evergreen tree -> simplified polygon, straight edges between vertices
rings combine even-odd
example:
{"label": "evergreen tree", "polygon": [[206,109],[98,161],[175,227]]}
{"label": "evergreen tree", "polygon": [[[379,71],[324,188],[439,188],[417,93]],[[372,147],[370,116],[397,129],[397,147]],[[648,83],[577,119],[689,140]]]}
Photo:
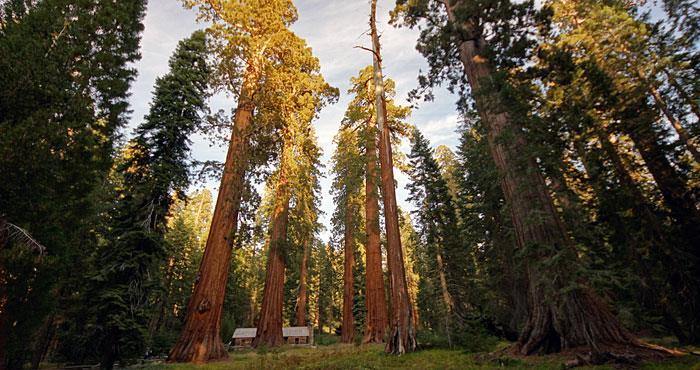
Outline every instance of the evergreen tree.
{"label": "evergreen tree", "polygon": [[205,34],[199,31],[179,44],[169,63],[170,72],[157,80],[153,100],[150,111],[125,150],[124,160],[117,168],[122,184],[118,190],[107,241],[97,252],[95,259],[96,274],[90,277],[91,285],[88,289],[86,304],[94,311],[97,341],[99,348],[102,368],[111,368],[116,360],[123,357],[141,355],[146,339],[148,317],[146,311],[148,294],[153,282],[149,278],[155,266],[163,259],[166,250],[163,238],[167,225],[167,218],[175,193],[183,197],[189,182],[189,137],[199,126],[206,111],[207,85],[209,74]]}
{"label": "evergreen tree", "polygon": [[[4,175],[0,190],[0,212],[6,221],[27,231],[47,249],[41,266],[2,258],[1,262],[15,276],[23,276],[11,302],[25,302],[19,306],[10,305],[0,313],[0,322],[16,322],[8,333],[8,325],[0,325],[0,337],[7,340],[0,351],[0,367],[19,368],[34,351],[34,365],[44,356],[52,338],[50,334],[34,344],[26,342],[41,324],[50,333],[56,324],[55,318],[72,304],[89,254],[94,244],[100,209],[109,200],[102,196],[119,130],[126,122],[128,89],[136,74],[131,64],[140,57],[138,49],[146,1],[86,1],[47,0],[39,2],[11,1],[0,3],[0,79],[3,87],[0,93],[0,172]],[[3,253],[14,253],[11,244]]]}
{"label": "evergreen tree", "polygon": [[[187,0],[185,4],[191,7],[198,7],[201,18],[213,23],[209,30],[212,35],[218,62],[215,71],[218,81],[238,98],[229,146],[211,228],[193,297],[189,300],[187,320],[181,336],[169,355],[170,361],[189,362],[201,362],[227,357],[226,351],[219,336],[224,295],[233,246],[236,239],[241,200],[244,193],[246,176],[255,160],[250,149],[252,144],[264,145],[273,135],[270,131],[287,122],[292,112],[275,109],[279,97],[290,97],[289,89],[298,87],[294,83],[299,76],[308,76],[312,80],[319,78],[318,63],[305,43],[288,28],[297,18],[296,9],[290,0],[267,1],[255,0],[240,2]],[[296,90],[299,100],[317,98],[316,90],[309,94],[301,94],[302,90]],[[252,114],[257,109],[255,123]],[[278,88],[286,93],[278,95]]]}
{"label": "evergreen tree", "polygon": [[[422,262],[421,282],[432,286],[431,292],[440,292],[440,296],[434,296],[422,302],[442,301],[442,306],[437,309],[433,303],[429,309],[436,311],[429,324],[433,329],[442,328],[442,332],[447,335],[448,343],[452,345],[451,337],[454,333],[457,313],[466,310],[455,291],[455,287],[465,287],[466,283],[462,280],[467,276],[465,269],[469,262],[463,253],[464,249],[458,240],[456,214],[447,184],[428,141],[419,130],[415,129],[411,140],[412,146],[410,156],[409,175],[412,181],[406,186],[410,193],[409,200],[415,204],[415,221],[418,226],[419,243],[422,254],[428,259]],[[426,321],[427,315],[421,315]]]}
{"label": "evergreen tree", "polygon": [[346,343],[352,342],[355,334],[354,304],[355,298],[354,284],[355,252],[359,237],[360,223],[363,198],[361,190],[364,174],[364,159],[360,152],[360,139],[357,133],[349,128],[341,127],[334,140],[336,144],[336,150],[333,155],[331,171],[334,175],[332,191],[336,207],[332,220],[334,237],[338,242],[342,241],[344,253],[343,286],[342,335],[341,340]]}
{"label": "evergreen tree", "polygon": [[[372,65],[362,69],[356,77],[351,78],[351,87],[348,92],[355,96],[346,109],[342,124],[344,128],[351,128],[357,131],[360,138],[359,146],[364,151],[365,161],[365,215],[366,247],[367,317],[363,342],[383,342],[385,330],[388,324],[387,319],[387,308],[383,278],[380,242],[379,215],[379,197],[378,184],[380,180],[378,169],[377,137],[373,69]],[[397,147],[403,137],[408,135],[409,125],[404,121],[410,112],[410,108],[397,105],[394,101],[395,91],[395,81],[386,78],[384,90],[386,98],[386,105],[388,124],[391,128],[392,144]]]}
{"label": "evergreen tree", "polygon": [[[420,79],[426,89],[446,80],[455,87],[464,88],[461,72],[465,75],[478,112],[485,126],[491,155],[502,178],[501,186],[510,210],[517,247],[528,256],[526,267],[529,285],[530,308],[528,321],[521,334],[517,347],[519,353],[553,352],[579,345],[589,345],[596,348],[608,343],[638,344],[637,339],[620,324],[608,307],[579,275],[578,261],[573,242],[556,208],[534,153],[516,153],[513,148],[528,148],[528,138],[522,130],[527,109],[509,87],[505,77],[506,73],[523,63],[530,44],[529,31],[537,25],[537,16],[532,3],[486,2],[477,6],[465,1],[446,2],[429,0],[406,1],[400,0],[395,15],[401,17],[408,26],[425,25],[421,33],[418,48],[428,59],[430,66],[428,77]],[[440,21],[430,23],[426,19]]]}

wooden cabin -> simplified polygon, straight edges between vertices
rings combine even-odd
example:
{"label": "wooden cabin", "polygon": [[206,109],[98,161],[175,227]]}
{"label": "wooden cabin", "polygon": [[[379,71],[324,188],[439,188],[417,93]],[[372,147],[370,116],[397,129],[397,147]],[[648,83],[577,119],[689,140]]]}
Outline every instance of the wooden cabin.
{"label": "wooden cabin", "polygon": [[[313,345],[313,329],[310,327],[283,327],[283,337],[286,344],[293,345]],[[251,348],[254,337],[256,336],[257,328],[236,328],[231,339],[231,344],[232,348]]]}

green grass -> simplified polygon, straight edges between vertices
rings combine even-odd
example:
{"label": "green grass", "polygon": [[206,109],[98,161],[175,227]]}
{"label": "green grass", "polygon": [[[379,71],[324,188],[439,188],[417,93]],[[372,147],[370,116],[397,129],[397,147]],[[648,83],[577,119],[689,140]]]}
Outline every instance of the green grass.
{"label": "green grass", "polygon": [[[501,368],[542,370],[553,369],[562,369],[562,364],[568,359],[560,356],[534,356],[526,358],[518,358],[486,356],[486,353],[468,353],[459,350],[439,349],[422,350],[415,353],[398,356],[384,354],[382,345],[365,345],[361,346],[336,344],[314,347],[285,347],[263,351],[241,351],[231,352],[228,360],[201,365],[183,364],[162,364],[146,366],[148,370],[183,370],[190,369],[203,370],[226,369],[422,369],[497,369]],[[662,369],[673,370],[700,370],[700,356],[685,356],[656,363],[646,363],[640,368],[648,370],[658,370]],[[612,366],[599,366],[594,369],[616,369]],[[590,367],[581,367],[580,369],[593,369]]]}

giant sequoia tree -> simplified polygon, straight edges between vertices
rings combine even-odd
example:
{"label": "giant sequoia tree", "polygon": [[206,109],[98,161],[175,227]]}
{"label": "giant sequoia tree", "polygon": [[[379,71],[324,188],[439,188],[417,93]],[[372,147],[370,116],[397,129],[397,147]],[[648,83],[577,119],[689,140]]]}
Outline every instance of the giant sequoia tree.
{"label": "giant sequoia tree", "polygon": [[415,351],[417,346],[413,308],[408,291],[400,234],[393,168],[393,160],[391,140],[391,129],[388,121],[386,100],[382,70],[382,63],[379,37],[376,24],[376,0],[372,0],[371,7],[370,23],[372,43],[376,119],[379,138],[378,143],[381,179],[381,186],[384,204],[384,214],[387,242],[387,259],[390,273],[391,301],[390,330],[385,352],[399,354]]}
{"label": "giant sequoia tree", "polygon": [[348,127],[341,127],[334,140],[336,144],[336,150],[332,158],[332,166],[331,170],[334,175],[332,192],[337,206],[332,218],[333,228],[335,238],[342,240],[344,251],[342,325],[341,329],[342,341],[346,343],[352,342],[355,333],[355,325],[353,308],[354,296],[354,252],[357,241],[361,217],[362,197],[361,189],[365,165],[360,150],[361,140],[357,132]]}
{"label": "giant sequoia tree", "polygon": [[[350,128],[357,131],[360,138],[359,147],[364,150],[365,182],[366,280],[366,300],[367,316],[365,324],[364,342],[383,342],[387,324],[387,308],[384,285],[380,244],[378,184],[379,180],[377,142],[377,136],[373,68],[369,66],[361,70],[358,76],[351,78],[351,87],[348,92],[355,96],[349,104],[342,122],[343,128]],[[394,102],[395,84],[393,80],[386,79],[384,88],[385,92],[388,124],[391,128],[393,144],[397,144],[407,131],[408,126],[404,121],[410,112],[408,107],[397,106]]]}
{"label": "giant sequoia tree", "polygon": [[[274,200],[270,223],[270,232],[263,298],[256,336],[253,345],[274,347],[283,344],[282,330],[285,268],[288,251],[287,247],[290,204],[294,196],[303,195],[313,191],[314,182],[306,181],[306,176],[317,171],[320,150],[316,143],[315,136],[311,123],[325,103],[337,97],[337,90],[330,87],[319,73],[320,65],[304,42],[295,37],[291,42],[298,42],[293,54],[288,54],[274,77],[277,84],[274,90],[278,94],[277,101],[270,101],[269,112],[265,108],[255,119],[282,123],[280,139],[282,141],[279,167],[274,179]],[[300,206],[305,206],[301,201],[296,203]],[[270,86],[275,82],[269,81]]]}
{"label": "giant sequoia tree", "polygon": [[185,362],[190,361],[198,362],[227,357],[220,335],[221,315],[232,248],[235,240],[246,171],[249,165],[251,132],[259,133],[262,127],[255,127],[253,120],[254,110],[266,103],[265,99],[272,99],[273,86],[279,86],[279,79],[275,75],[283,57],[307,50],[304,44],[288,28],[297,18],[296,9],[289,0],[267,1],[252,0],[243,2],[221,1],[184,1],[187,6],[198,7],[202,18],[214,22],[209,30],[216,48],[217,64],[215,72],[220,83],[238,98],[229,146],[211,227],[196,286],[188,305],[188,314],[180,338],[170,354],[169,360]]}
{"label": "giant sequoia tree", "polygon": [[[512,63],[517,51],[506,46],[522,47],[527,45],[527,28],[501,31],[499,25],[509,24],[515,20],[527,25],[533,12],[531,3],[487,2],[497,11],[485,13],[486,5],[476,6],[464,1],[399,1],[397,10],[408,26],[425,25],[417,46],[430,62],[429,78],[423,80],[427,88],[445,80],[451,80],[453,85],[458,85],[461,74],[454,71],[460,68],[466,76],[478,112],[486,128],[490,151],[501,177],[501,187],[509,206],[517,246],[528,255],[527,264],[530,306],[529,318],[516,347],[518,352],[525,354],[556,351],[585,344],[599,350],[606,344],[638,344],[636,338],[621,326],[604,301],[577,274],[577,255],[564,224],[556,210],[543,176],[534,157],[525,153],[515,153],[514,148],[527,147],[527,140],[518,121],[504,99],[507,89],[502,75]],[[428,18],[433,22],[420,23]]]}

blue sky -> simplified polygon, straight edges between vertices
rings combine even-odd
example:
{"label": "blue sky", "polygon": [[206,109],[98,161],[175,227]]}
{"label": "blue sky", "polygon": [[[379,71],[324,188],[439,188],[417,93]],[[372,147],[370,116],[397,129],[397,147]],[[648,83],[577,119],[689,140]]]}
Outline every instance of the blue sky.
{"label": "blue sky", "polygon": [[[355,76],[359,70],[372,62],[370,53],[353,47],[357,45],[370,46],[370,41],[366,33],[368,29],[369,0],[301,0],[295,1],[299,14],[299,19],[292,29],[306,40],[320,60],[322,73],[328,82],[342,91],[339,102],[324,109],[315,123],[320,145],[324,150],[323,163],[328,164],[334,148],[332,140],[337,131],[348,103],[352,99],[347,93],[350,77]],[[178,0],[149,0],[145,22],[145,28],[141,44],[142,58],[136,65],[139,75],[132,87],[131,104],[133,111],[127,134],[141,121],[147,112],[156,77],[168,73],[167,61],[179,41],[205,25],[197,23],[194,11],[184,9]],[[422,57],[415,49],[417,32],[403,28],[397,29],[388,24],[389,14],[395,0],[379,0],[378,18],[383,50],[384,70],[386,76],[396,81],[398,103],[405,103],[408,92],[417,85],[416,78],[421,68],[425,69],[426,65]],[[456,99],[445,90],[438,90],[434,102],[421,104],[413,113],[410,119],[426,136],[434,146],[444,144],[454,149],[458,140],[456,131],[458,120],[454,103]],[[197,160],[224,160],[227,147],[210,146],[207,140],[200,136],[193,138],[192,155]],[[329,220],[335,206],[330,193],[331,178],[327,175],[322,181],[322,209],[325,213],[322,219],[326,227],[330,228]],[[405,187],[407,180],[405,175],[395,171],[398,183],[397,192],[400,208],[412,209],[406,201],[407,193]],[[235,105],[235,100],[222,96],[215,96],[210,103],[213,110],[223,109],[228,113]],[[218,190],[218,180],[200,186],[209,186],[215,195]],[[329,232],[321,234],[327,240]]]}

